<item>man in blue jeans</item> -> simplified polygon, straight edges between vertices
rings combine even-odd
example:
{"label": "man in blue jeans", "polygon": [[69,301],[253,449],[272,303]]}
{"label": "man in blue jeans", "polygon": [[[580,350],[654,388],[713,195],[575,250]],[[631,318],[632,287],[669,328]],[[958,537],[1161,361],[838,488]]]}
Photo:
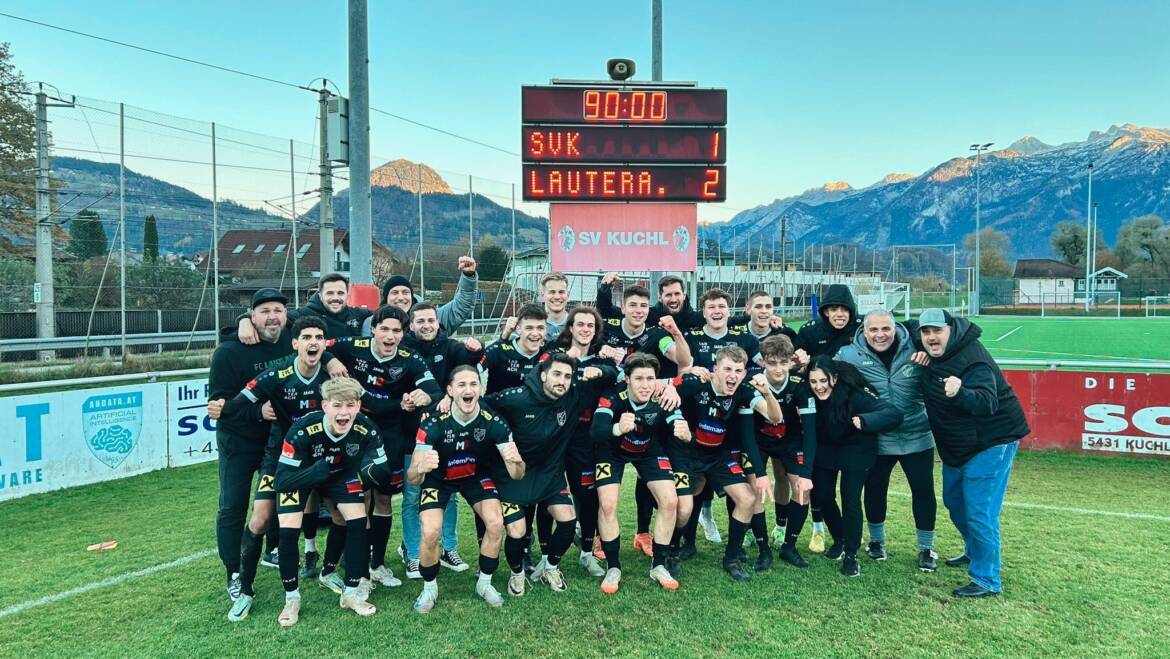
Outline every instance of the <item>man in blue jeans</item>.
{"label": "man in blue jeans", "polygon": [[973,598],[994,596],[1002,592],[1001,571],[1001,548],[999,518],[1013,461],[1020,440],[1030,431],[1019,401],[998,366],[979,340],[981,329],[965,318],[955,317],[940,309],[926,309],[919,319],[920,341],[929,358],[921,381],[929,421],[943,465],[943,499],[952,521],[964,539],[965,554],[945,561],[950,568],[968,565],[969,583],[952,591],[956,597]]}

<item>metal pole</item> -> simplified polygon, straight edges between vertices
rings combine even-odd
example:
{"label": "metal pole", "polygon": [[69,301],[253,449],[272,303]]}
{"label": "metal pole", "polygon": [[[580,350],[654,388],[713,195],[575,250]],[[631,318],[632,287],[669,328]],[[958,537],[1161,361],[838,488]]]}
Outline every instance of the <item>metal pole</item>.
{"label": "metal pole", "polygon": [[420,286],[424,299],[426,298],[425,275],[425,262],[423,220],[422,191],[422,180],[421,163],[416,165],[418,189],[417,198],[419,233],[419,256],[420,278]]}
{"label": "metal pole", "polygon": [[331,170],[332,166],[328,152],[328,100],[330,95],[324,84],[319,92],[319,130],[320,134],[319,159],[320,198],[319,202],[320,220],[320,236],[319,240],[320,258],[320,269],[322,274],[338,270],[335,260],[334,223],[332,200],[333,191]]}
{"label": "metal pole", "polygon": [[1092,207],[1092,229],[1089,236],[1090,256],[1090,268],[1091,272],[1089,282],[1090,282],[1089,289],[1095,300],[1096,286],[1095,276],[1097,271],[1096,264],[1098,221],[1099,203],[1095,202]]}
{"label": "metal pole", "polygon": [[293,275],[294,297],[294,307],[299,309],[299,273],[298,237],[296,203],[295,162],[293,141],[290,137],[289,143],[291,212],[292,218],[291,231],[293,255]]}
{"label": "metal pole", "polygon": [[[36,173],[36,218],[35,263],[36,283],[34,287],[34,299],[36,311],[37,338],[49,338],[55,336],[54,290],[52,252],[52,226],[49,222],[50,208],[50,193],[47,118],[48,96],[41,90],[36,95],[35,109],[36,153],[37,164]],[[37,353],[41,360],[54,359],[55,353],[47,350]]]}
{"label": "metal pole", "polygon": [[[213,292],[213,329],[219,329],[219,319],[220,297],[219,293],[218,222],[217,164],[216,147],[216,125],[213,121],[211,125],[211,152],[212,174],[212,224],[213,238],[212,242]],[[219,341],[218,331],[216,334],[216,345]]]}
{"label": "metal pole", "polygon": [[349,45],[348,54],[350,99],[349,104],[350,200],[350,232],[351,278],[354,283],[372,283],[372,214],[370,192],[368,43],[367,0],[348,0],[348,27]]}
{"label": "metal pole", "polygon": [[124,104],[119,102],[119,228],[120,250],[120,308],[121,357],[124,362],[126,358],[126,254],[125,189],[125,123]]}
{"label": "metal pole", "polygon": [[1090,237],[1092,229],[1092,186],[1093,164],[1089,162],[1088,169],[1088,186],[1086,238],[1085,271],[1084,293],[1085,297],[1085,310],[1087,313],[1090,309],[1089,284],[1091,278],[1090,261]]}
{"label": "metal pole", "polygon": [[511,186],[511,259],[514,271],[516,253],[516,218],[515,195],[515,186],[514,182]]}
{"label": "metal pole", "polygon": [[[663,81],[662,60],[662,41],[663,7],[662,0],[652,0],[652,81]],[[650,292],[650,303],[655,304],[658,299],[658,288],[662,276],[662,272],[652,270],[649,274]],[[692,279],[697,280],[697,268]],[[697,288],[697,281],[691,288]],[[692,298],[691,303],[695,303]]]}
{"label": "metal pole", "polygon": [[974,284],[975,290],[972,296],[973,316],[979,316],[981,306],[981,284],[980,280],[981,274],[981,179],[981,157],[982,149],[977,152],[976,177],[977,175],[976,204],[975,241]]}

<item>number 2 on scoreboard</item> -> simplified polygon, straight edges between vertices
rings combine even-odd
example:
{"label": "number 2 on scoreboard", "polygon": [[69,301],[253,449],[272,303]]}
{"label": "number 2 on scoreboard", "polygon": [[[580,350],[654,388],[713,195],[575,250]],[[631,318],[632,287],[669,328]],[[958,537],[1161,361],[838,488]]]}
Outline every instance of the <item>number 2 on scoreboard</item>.
{"label": "number 2 on scoreboard", "polygon": [[720,173],[718,169],[707,169],[705,172],[705,181],[703,185],[703,190],[702,195],[704,199],[714,199],[718,198],[718,189],[720,178]]}

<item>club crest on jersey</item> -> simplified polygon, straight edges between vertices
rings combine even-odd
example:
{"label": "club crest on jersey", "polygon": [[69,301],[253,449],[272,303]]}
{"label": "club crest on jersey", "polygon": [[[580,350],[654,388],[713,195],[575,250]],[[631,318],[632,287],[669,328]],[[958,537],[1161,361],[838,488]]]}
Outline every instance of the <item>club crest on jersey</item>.
{"label": "club crest on jersey", "polygon": [[558,412],[556,420],[558,426],[563,426],[566,422],[568,417],[567,412],[562,410],[563,411]]}
{"label": "club crest on jersey", "polygon": [[355,443],[348,443],[345,448],[345,451],[348,456],[352,457],[357,455],[360,449],[359,445]]}
{"label": "club crest on jersey", "polygon": [[473,432],[473,437],[474,441],[479,442],[483,441],[486,437],[486,429],[482,428],[476,428]]}

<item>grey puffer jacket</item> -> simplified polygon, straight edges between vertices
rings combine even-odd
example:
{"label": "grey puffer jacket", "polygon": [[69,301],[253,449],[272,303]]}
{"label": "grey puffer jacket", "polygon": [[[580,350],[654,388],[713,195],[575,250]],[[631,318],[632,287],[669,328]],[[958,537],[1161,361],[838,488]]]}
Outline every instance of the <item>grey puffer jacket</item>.
{"label": "grey puffer jacket", "polygon": [[895,431],[879,434],[878,455],[902,455],[924,451],[935,446],[934,438],[929,425],[920,384],[923,369],[910,360],[916,349],[908,331],[899,324],[894,324],[898,345],[889,370],[865,340],[863,329],[858,329],[851,343],[840,349],[835,358],[857,367],[868,383],[876,389],[881,399],[891,402],[904,416],[904,422]]}

